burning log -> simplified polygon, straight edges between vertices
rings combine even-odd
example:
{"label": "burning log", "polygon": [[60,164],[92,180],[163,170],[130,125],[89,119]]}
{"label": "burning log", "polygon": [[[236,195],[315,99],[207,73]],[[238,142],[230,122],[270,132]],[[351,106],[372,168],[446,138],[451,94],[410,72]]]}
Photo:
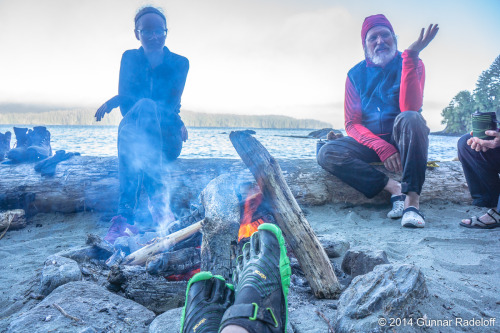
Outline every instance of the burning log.
{"label": "burning log", "polygon": [[151,257],[157,254],[165,251],[172,247],[181,241],[186,239],[200,230],[204,221],[202,220],[188,227],[178,231],[160,239],[156,242],[152,244],[146,246],[134,252],[129,255],[124,259],[123,264],[132,265],[141,265],[145,263]]}
{"label": "burning log", "polygon": [[250,135],[242,132],[234,131],[230,135],[230,140],[243,161],[253,174],[263,193],[265,200],[269,201],[272,208],[272,214],[297,258],[316,297],[321,298],[333,298],[340,292],[340,285],[329,260],[324,250],[309,224],[291,192],[284,178],[278,162],[274,159],[260,142]]}
{"label": "burning log", "polygon": [[159,254],[149,259],[146,264],[146,270],[149,274],[166,276],[186,274],[196,269],[200,268],[201,261],[200,256],[200,249],[191,247],[190,248],[186,248],[176,251]]}
{"label": "burning log", "polygon": [[200,196],[203,205],[205,209],[205,222],[202,228],[203,237],[201,251],[201,271],[210,271],[214,274],[220,275],[227,279],[231,278],[233,261],[236,251],[236,242],[240,225],[240,215],[239,200],[236,193],[235,186],[235,178],[231,175],[226,174],[218,177],[210,182],[202,192]]}

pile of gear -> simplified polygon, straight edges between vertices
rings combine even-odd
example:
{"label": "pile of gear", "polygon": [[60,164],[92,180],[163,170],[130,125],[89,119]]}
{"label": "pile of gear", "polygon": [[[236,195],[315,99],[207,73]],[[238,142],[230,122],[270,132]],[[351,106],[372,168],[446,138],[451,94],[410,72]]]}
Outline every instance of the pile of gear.
{"label": "pile of gear", "polygon": [[3,164],[12,164],[37,162],[34,168],[38,172],[43,176],[54,176],[56,168],[58,163],[80,154],[71,152],[67,153],[63,150],[58,150],[53,157],[50,142],[51,135],[45,126],[36,126],[32,129],[14,127],[14,131],[16,138],[16,143],[14,148],[10,149],[11,133],[9,130],[4,134],[0,133],[0,160],[9,159]]}
{"label": "pile of gear", "polygon": [[14,127],[14,131],[16,138],[16,143],[15,148],[10,149],[11,134],[8,130],[5,134],[0,134],[0,160],[4,160],[6,156],[12,163],[33,162],[45,159],[51,156],[52,152],[50,144],[50,132],[43,126],[37,126],[32,129]]}

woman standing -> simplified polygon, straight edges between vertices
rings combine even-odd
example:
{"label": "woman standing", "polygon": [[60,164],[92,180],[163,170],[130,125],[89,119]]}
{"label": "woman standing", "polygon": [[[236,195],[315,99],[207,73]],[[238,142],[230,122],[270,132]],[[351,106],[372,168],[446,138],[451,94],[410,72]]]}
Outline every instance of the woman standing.
{"label": "woman standing", "polygon": [[162,175],[162,166],[176,159],[181,154],[182,142],[187,140],[188,133],[179,115],[181,104],[181,98],[184,88],[189,67],[188,59],[172,52],[164,45],[168,33],[165,15],[156,7],[144,7],[135,15],[135,36],[142,46],[138,49],[126,50],[122,56],[119,81],[119,93],[101,106],[94,115],[99,122],[104,115],[119,106],[123,116],[118,132],[118,145],[120,196],[117,216],[113,217],[111,226],[105,239],[112,243],[119,237],[132,233],[137,233],[138,229],[130,224],[134,222],[134,215],[142,183],[149,197],[149,206],[154,222],[159,225],[171,222],[174,216],[169,208],[168,196]]}

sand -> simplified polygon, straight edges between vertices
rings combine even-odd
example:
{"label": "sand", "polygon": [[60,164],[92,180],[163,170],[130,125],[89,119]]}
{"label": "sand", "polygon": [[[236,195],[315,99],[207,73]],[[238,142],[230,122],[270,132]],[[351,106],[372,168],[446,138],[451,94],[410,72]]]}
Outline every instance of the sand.
{"label": "sand", "polygon": [[[458,326],[446,327],[414,327],[412,331],[439,332],[500,332],[500,294],[498,285],[500,281],[500,259],[499,253],[500,228],[489,230],[475,230],[459,227],[458,222],[463,218],[484,213],[484,208],[440,202],[423,203],[421,210],[426,216],[426,227],[422,229],[409,229],[400,227],[400,220],[391,220],[385,217],[390,206],[368,206],[348,207],[340,205],[328,205],[305,208],[306,217],[318,235],[331,234],[348,241],[352,247],[359,246],[385,251],[391,263],[406,263],[418,265],[425,275],[430,295],[417,310],[418,316],[431,320],[454,320],[459,317],[464,320],[497,318],[496,326],[491,328]],[[0,311],[0,319],[15,313],[31,302],[38,302],[26,296],[36,290],[37,278],[47,257],[70,247],[83,245],[88,232],[104,235],[109,224],[109,216],[95,213],[82,212],[74,214],[39,214],[33,217],[25,229],[8,232],[0,242],[0,302],[3,306]],[[5,327],[6,321],[2,320],[0,331]]]}

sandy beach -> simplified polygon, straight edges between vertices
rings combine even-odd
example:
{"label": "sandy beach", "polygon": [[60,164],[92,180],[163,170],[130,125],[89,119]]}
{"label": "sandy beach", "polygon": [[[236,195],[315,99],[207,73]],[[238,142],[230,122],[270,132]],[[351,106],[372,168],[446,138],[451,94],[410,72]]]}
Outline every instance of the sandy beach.
{"label": "sandy beach", "polygon": [[[306,217],[318,235],[332,235],[336,238],[347,240],[351,247],[361,246],[369,249],[386,251],[390,263],[404,263],[417,265],[425,275],[429,296],[421,302],[413,317],[421,318],[420,325],[411,327],[394,327],[395,332],[415,331],[436,332],[499,332],[499,322],[493,327],[472,327],[459,325],[461,320],[500,318],[500,293],[497,284],[500,279],[500,259],[497,253],[500,229],[488,230],[471,230],[457,226],[461,218],[481,214],[484,210],[477,207],[441,202],[423,203],[422,208],[428,222],[424,229],[408,229],[400,227],[400,220],[391,220],[385,217],[389,206],[364,206],[350,207],[338,204],[332,204],[304,208]],[[72,214],[36,214],[25,229],[8,232],[0,242],[0,302],[3,306],[0,312],[0,331],[5,331],[13,314],[33,306],[38,300],[30,299],[29,295],[36,288],[43,263],[48,256],[74,246],[84,245],[87,233],[106,234],[109,216],[95,213],[84,212]],[[322,332],[322,319],[311,318],[312,330],[296,330],[296,332]],[[290,322],[294,324],[294,312],[301,309],[295,304],[290,310]],[[451,326],[441,327],[448,319]],[[335,260],[339,267],[342,258]]]}

